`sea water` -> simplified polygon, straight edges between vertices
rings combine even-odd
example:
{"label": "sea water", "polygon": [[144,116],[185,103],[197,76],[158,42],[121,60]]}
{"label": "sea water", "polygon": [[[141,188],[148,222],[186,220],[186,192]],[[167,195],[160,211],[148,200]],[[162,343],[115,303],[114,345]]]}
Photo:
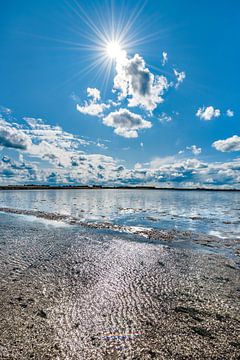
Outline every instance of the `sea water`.
{"label": "sea water", "polygon": [[228,191],[185,191],[163,190],[109,189],[68,189],[66,190],[6,190],[0,192],[0,207],[5,207],[24,210],[40,211],[48,213],[56,213],[74,217],[82,221],[103,223],[108,222],[119,225],[142,227],[146,228],[187,230],[214,235],[224,238],[240,238],[240,192]]}

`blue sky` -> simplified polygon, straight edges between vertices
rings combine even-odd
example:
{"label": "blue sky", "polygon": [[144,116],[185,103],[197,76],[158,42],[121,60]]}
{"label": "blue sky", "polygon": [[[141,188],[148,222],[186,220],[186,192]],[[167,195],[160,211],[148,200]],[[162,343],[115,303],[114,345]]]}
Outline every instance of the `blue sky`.
{"label": "blue sky", "polygon": [[0,179],[1,183],[67,183],[150,184],[164,186],[216,186],[239,187],[240,173],[239,75],[240,49],[238,45],[239,35],[240,5],[238,1],[222,1],[216,6],[213,2],[202,1],[198,5],[191,1],[106,1],[54,0],[28,1],[14,0],[0,3],[0,42],[1,50],[0,73],[0,101],[2,113],[0,127]]}

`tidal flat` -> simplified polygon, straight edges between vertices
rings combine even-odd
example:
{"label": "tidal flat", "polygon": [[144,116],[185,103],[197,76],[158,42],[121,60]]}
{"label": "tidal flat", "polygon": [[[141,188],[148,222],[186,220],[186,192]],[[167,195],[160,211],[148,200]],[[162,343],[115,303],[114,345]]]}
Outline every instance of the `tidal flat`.
{"label": "tidal flat", "polygon": [[207,235],[197,235],[202,247],[185,246],[186,240],[182,246],[176,246],[180,231],[174,233],[175,241],[172,241],[172,233],[168,230],[150,238],[137,234],[122,233],[103,228],[93,228],[50,221],[32,216],[7,213],[0,213],[0,358],[9,360],[42,359],[197,359],[239,359],[240,343],[240,276],[239,265],[240,259],[237,250],[228,257],[225,253],[219,252]]}

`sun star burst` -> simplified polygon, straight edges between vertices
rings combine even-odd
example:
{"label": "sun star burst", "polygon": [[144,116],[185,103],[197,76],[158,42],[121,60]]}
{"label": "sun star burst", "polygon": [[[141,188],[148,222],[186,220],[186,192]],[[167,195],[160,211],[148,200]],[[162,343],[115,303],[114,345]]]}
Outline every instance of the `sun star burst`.
{"label": "sun star burst", "polygon": [[122,51],[122,49],[120,43],[116,41],[112,41],[107,44],[107,49],[106,47],[107,54],[110,58],[115,59],[119,56],[121,55]]}

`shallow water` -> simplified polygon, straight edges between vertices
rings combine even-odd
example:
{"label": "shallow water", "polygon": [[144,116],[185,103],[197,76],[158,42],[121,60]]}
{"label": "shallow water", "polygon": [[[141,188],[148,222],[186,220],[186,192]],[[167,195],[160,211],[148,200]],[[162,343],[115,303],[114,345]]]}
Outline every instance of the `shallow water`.
{"label": "shallow water", "polygon": [[199,233],[204,233],[225,238],[240,238],[240,192],[196,191],[180,191],[166,190],[162,191],[150,190],[86,190],[37,190],[15,191],[0,191],[0,207],[6,207],[26,210],[41,211],[52,213],[58,213],[75,217],[82,221],[101,222],[110,222],[118,225],[147,227],[159,229],[166,229],[189,230]]}

